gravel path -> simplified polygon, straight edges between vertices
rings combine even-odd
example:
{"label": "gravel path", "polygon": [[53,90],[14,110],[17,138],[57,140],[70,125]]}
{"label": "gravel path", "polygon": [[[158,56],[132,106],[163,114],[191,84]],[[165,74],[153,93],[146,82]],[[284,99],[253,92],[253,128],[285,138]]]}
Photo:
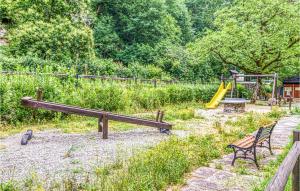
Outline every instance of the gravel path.
{"label": "gravel path", "polygon": [[25,146],[21,146],[20,142],[22,134],[17,134],[8,138],[0,140],[0,183],[9,180],[21,180],[27,177],[33,172],[37,174],[41,179],[54,180],[59,181],[65,175],[74,173],[83,174],[83,172],[92,172],[95,166],[101,166],[115,162],[118,160],[123,160],[133,155],[136,151],[150,147],[167,138],[168,135],[159,133],[156,129],[148,129],[144,128],[125,132],[110,132],[108,140],[103,140],[99,133],[79,134],[64,134],[57,130],[39,132],[35,133],[33,139]]}

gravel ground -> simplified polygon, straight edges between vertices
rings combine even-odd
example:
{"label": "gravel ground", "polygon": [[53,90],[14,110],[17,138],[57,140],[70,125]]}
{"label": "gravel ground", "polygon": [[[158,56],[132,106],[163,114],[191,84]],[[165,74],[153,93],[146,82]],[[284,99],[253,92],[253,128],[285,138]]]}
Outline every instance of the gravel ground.
{"label": "gravel ground", "polygon": [[101,166],[112,163],[118,160],[123,160],[133,155],[136,151],[150,147],[167,138],[168,135],[159,133],[157,129],[145,128],[124,132],[110,132],[108,140],[103,140],[99,133],[79,134],[64,134],[57,130],[37,132],[29,143],[25,146],[20,145],[22,134],[17,134],[8,138],[0,140],[0,145],[3,145],[0,149],[0,182],[5,182],[9,180],[22,180],[32,173],[36,173],[41,180],[56,181],[60,181],[63,176],[76,173],[80,176],[86,172],[92,172],[96,166]]}

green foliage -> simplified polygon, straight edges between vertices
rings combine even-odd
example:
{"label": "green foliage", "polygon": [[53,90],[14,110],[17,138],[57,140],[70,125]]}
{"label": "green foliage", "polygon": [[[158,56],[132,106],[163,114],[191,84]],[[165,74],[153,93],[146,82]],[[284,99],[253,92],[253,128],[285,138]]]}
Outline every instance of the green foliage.
{"label": "green foliage", "polygon": [[193,39],[193,31],[191,25],[191,19],[184,1],[180,0],[172,1],[150,0],[151,1],[142,0],[120,1],[114,1],[94,0],[92,4],[97,13],[97,23],[94,27],[95,44],[99,54],[104,57],[110,56],[110,57],[123,62],[127,64],[133,62],[138,62],[150,64],[154,64],[158,59],[163,57],[165,51],[173,44],[179,45],[181,43],[185,44]]}
{"label": "green foliage", "polygon": [[114,24],[113,22],[113,18],[110,16],[101,16],[101,17],[97,19],[96,23],[94,25],[94,33],[95,49],[98,55],[100,55],[105,58],[115,58],[119,50],[122,46],[122,42],[120,38],[114,29],[115,22]]}
{"label": "green foliage", "polygon": [[70,20],[73,19],[77,21],[82,22],[86,21],[89,14],[89,0],[69,0],[71,1],[63,0],[36,1],[26,0],[1,0],[0,6],[0,10],[5,10],[5,14],[0,19],[3,18],[9,19],[12,22],[9,24],[23,24],[21,23],[40,21],[48,22],[58,17],[62,17],[66,18]]}
{"label": "green foliage", "polygon": [[13,182],[8,182],[6,183],[0,183],[0,191],[17,191],[18,189],[16,187]]}
{"label": "green foliage", "polygon": [[300,107],[294,107],[291,112],[293,115],[300,115]]}
{"label": "green foliage", "polygon": [[0,55],[0,66],[3,71],[18,71],[22,72],[24,70],[33,72],[37,71],[52,72],[69,73],[86,74],[93,75],[110,76],[127,77],[131,78],[136,77],[136,78],[155,79],[164,79],[169,80],[170,76],[164,72],[161,68],[153,65],[148,65],[144,66],[138,63],[133,63],[128,65],[127,67],[120,63],[115,62],[110,59],[97,59],[97,58],[90,60],[78,60],[75,66],[73,60],[66,60],[63,62],[58,62],[50,60],[46,60],[35,57],[29,56],[18,57],[14,58],[8,56]]}
{"label": "green foliage", "polygon": [[10,48],[9,52],[13,55],[18,56],[22,56],[29,55],[34,56],[45,59],[56,60],[63,60],[74,59],[72,60],[81,59],[89,59],[94,57],[93,46],[92,31],[88,28],[82,25],[75,26],[69,21],[65,19],[59,19],[46,23],[42,21],[33,22],[28,22],[24,24],[20,25],[11,32],[9,36]]}
{"label": "green foliage", "polygon": [[94,6],[97,11],[99,17],[107,15],[108,16],[110,15],[114,17],[115,23],[115,28],[118,34],[123,41],[127,44],[140,43],[153,44],[158,42],[164,39],[176,39],[178,35],[175,34],[179,32],[179,28],[176,26],[174,18],[170,16],[166,10],[165,6],[164,1],[156,0],[137,0],[123,1],[119,0],[115,1],[94,0]]}
{"label": "green foliage", "polygon": [[194,32],[192,26],[191,16],[188,11],[189,11],[185,3],[185,0],[166,0],[167,12],[171,14],[172,16],[176,21],[177,25],[180,27],[181,31],[181,41],[185,44],[190,41],[193,40],[194,36]]}
{"label": "green foliage", "polygon": [[237,0],[233,6],[223,9],[217,12],[215,22],[214,20],[215,31],[209,30],[206,35],[195,43],[194,49],[200,57],[205,57],[211,55],[225,64],[229,65],[233,65],[248,73],[254,73],[258,74],[275,72],[285,67],[290,67],[299,63],[297,57],[299,50],[298,42],[300,41],[299,34],[300,27],[299,12],[300,5],[298,1],[293,2],[285,0],[253,0],[247,1]]}
{"label": "green foliage", "polygon": [[191,13],[192,23],[193,23],[193,27],[197,34],[200,34],[204,32],[206,28],[210,29],[214,29],[213,23],[215,16],[215,12],[225,6],[231,3],[231,0],[187,0],[186,3],[188,9]]}
{"label": "green foliage", "polygon": [[[173,104],[191,101],[206,101],[210,99],[217,87],[213,85],[209,86],[199,85],[182,85],[178,84],[155,88],[151,85],[135,84],[130,84],[107,82],[103,82],[96,80],[89,80],[81,79],[77,81],[74,77],[66,78],[59,78],[37,75],[36,77],[32,76],[0,76],[0,118],[3,123],[17,123],[32,120],[32,110],[24,108],[20,104],[21,97],[28,96],[35,97],[35,92],[37,87],[43,88],[45,100],[87,108],[98,109],[103,109],[109,111],[124,111],[138,109],[153,109],[161,107],[167,104]],[[58,116],[55,113],[43,110],[39,110],[36,115],[38,120],[51,119]]]}
{"label": "green foliage", "polygon": [[250,99],[252,96],[252,92],[243,85],[239,84],[237,86],[238,97],[244,98],[246,99]]}

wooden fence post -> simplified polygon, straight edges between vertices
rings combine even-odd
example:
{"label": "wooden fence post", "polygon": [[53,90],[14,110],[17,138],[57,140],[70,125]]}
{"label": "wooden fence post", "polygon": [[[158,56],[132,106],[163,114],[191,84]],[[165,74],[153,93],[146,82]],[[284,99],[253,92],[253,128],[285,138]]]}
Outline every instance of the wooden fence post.
{"label": "wooden fence post", "polygon": [[84,74],[87,75],[88,75],[88,65],[86,63],[84,66]]}
{"label": "wooden fence post", "polygon": [[107,139],[108,137],[108,121],[107,114],[104,114],[102,118],[102,119],[103,128],[102,126],[103,130],[102,128],[103,135],[103,139]]}
{"label": "wooden fence post", "polygon": [[155,79],[154,78],[153,83],[153,84],[156,89],[157,85],[157,80]]}
{"label": "wooden fence post", "polygon": [[289,109],[291,112],[292,106],[292,101],[293,101],[292,97],[289,97],[288,99],[289,105]]}
{"label": "wooden fence post", "polygon": [[[43,97],[43,89],[39,87],[36,89],[36,98],[38,101],[42,101]],[[36,119],[37,113],[37,112],[35,109],[32,113],[33,118]]]}
{"label": "wooden fence post", "polygon": [[103,123],[102,122],[103,116],[101,115],[98,119],[98,132],[102,132],[103,130]]}
{"label": "wooden fence post", "polygon": [[[292,191],[299,191],[300,189],[300,158],[298,155],[298,158],[292,172]],[[293,135],[293,143],[297,142],[295,141],[300,141],[300,130],[294,130]]]}
{"label": "wooden fence post", "polygon": [[158,122],[159,120],[160,114],[160,110],[157,111],[156,120],[154,121]]}
{"label": "wooden fence post", "polygon": [[37,101],[42,101],[43,97],[43,89],[42,88],[38,88],[36,94],[37,92],[36,97],[37,95]]}
{"label": "wooden fence post", "polygon": [[163,122],[164,111],[161,111],[160,118],[159,117],[159,122]]}

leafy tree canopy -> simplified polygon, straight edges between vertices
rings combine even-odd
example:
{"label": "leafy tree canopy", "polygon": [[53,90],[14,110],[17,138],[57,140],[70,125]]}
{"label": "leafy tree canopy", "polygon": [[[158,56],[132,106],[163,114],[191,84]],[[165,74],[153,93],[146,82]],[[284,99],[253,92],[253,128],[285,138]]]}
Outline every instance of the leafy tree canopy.
{"label": "leafy tree canopy", "polygon": [[227,65],[232,65],[241,69],[245,72],[258,74],[284,71],[283,68],[299,65],[299,54],[300,48],[299,44],[300,38],[299,34],[300,28],[299,2],[294,2],[286,0],[247,0],[249,1],[237,0],[232,7],[225,8],[217,12],[214,24],[216,31],[209,30],[203,38],[197,40],[192,47],[193,52],[203,59],[208,56],[212,56]]}
{"label": "leafy tree canopy", "polygon": [[232,1],[233,0],[186,0],[186,5],[190,13],[193,29],[197,34],[202,34],[206,28],[213,29],[213,23],[215,16],[215,12],[223,7],[227,6],[228,4],[229,6]]}
{"label": "leafy tree canopy", "polygon": [[29,55],[40,58],[59,61],[73,59],[73,60],[82,59],[90,59],[94,57],[93,44],[92,32],[89,28],[82,25],[80,27],[71,23],[71,21],[64,19],[57,19],[50,22],[36,21],[38,22],[27,22],[23,24],[12,30],[8,38],[9,38],[10,45],[9,52],[16,56],[22,56]]}
{"label": "leafy tree canopy", "polygon": [[62,17],[74,20],[72,21],[88,22],[89,16],[88,18],[89,12],[89,0],[43,0],[39,1],[33,0],[2,0],[0,8],[5,10],[6,14],[2,16],[10,20],[14,23],[22,23],[30,21],[34,22],[34,21],[38,20],[49,21],[54,19],[57,17]]}
{"label": "leafy tree canopy", "polygon": [[94,9],[97,14],[97,20],[94,29],[95,42],[97,53],[104,58],[110,57],[128,64],[128,63],[136,61],[148,64],[152,64],[162,56],[167,48],[165,45],[174,44],[180,45],[190,41],[193,39],[193,33],[190,15],[186,6],[184,0],[130,0],[126,1],[120,0],[111,1],[105,0],[94,0],[92,3]]}

